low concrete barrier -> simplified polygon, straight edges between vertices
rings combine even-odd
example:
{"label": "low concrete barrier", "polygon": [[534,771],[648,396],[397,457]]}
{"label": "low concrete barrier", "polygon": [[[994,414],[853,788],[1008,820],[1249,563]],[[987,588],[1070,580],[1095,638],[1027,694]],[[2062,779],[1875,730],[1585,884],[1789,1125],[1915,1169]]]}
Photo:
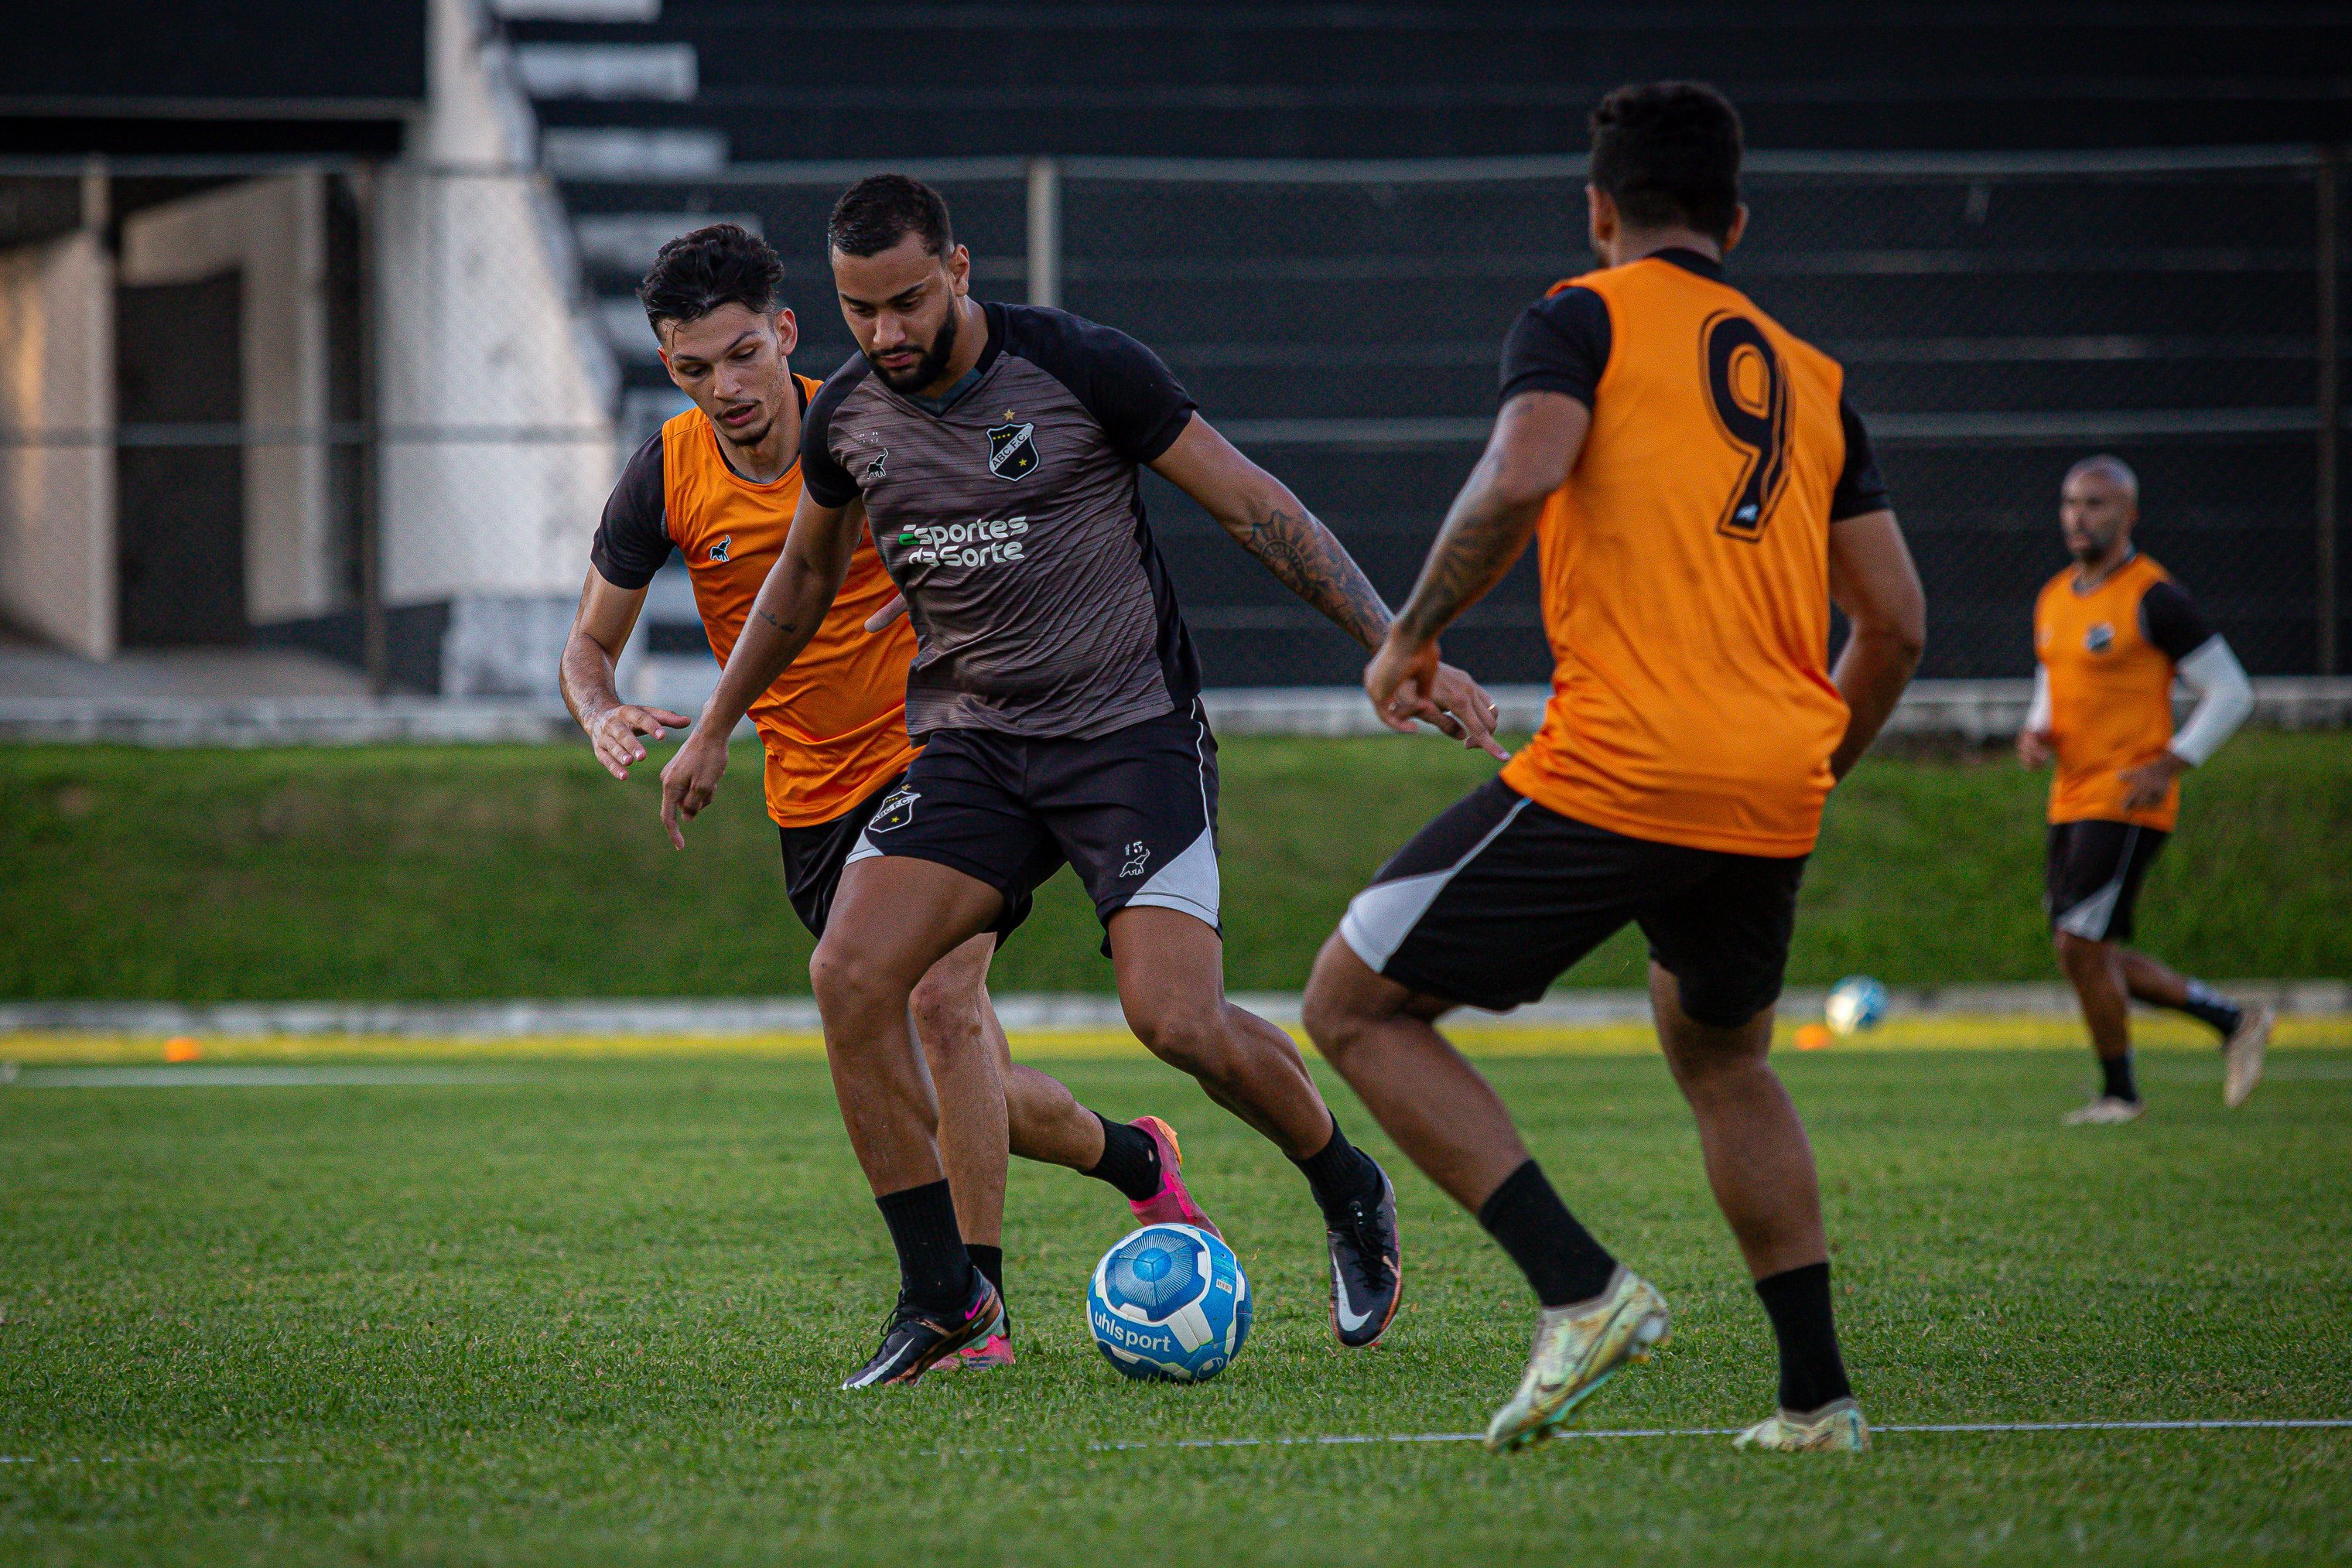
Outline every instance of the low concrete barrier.
{"label": "low concrete barrier", "polygon": [[[1203,693],[1213,726],[1223,735],[1366,735],[1385,733],[1361,692],[1350,686],[1293,688],[1223,688]],[[1890,719],[1885,733],[1978,742],[2009,739],[2021,727],[2032,693],[2030,680],[1928,680],[1913,683]],[[2256,702],[2252,723],[2288,730],[2352,727],[2352,677],[2259,677],[2252,681]],[[1528,732],[1540,724],[1549,690],[1539,685],[1507,685],[1489,688],[1501,711],[1497,728]],[[2185,712],[2190,696],[2185,690],[2176,694],[2176,706]]]}
{"label": "low concrete barrier", "polygon": [[[812,999],[781,998],[589,998],[439,1004],[296,1002],[194,1004],[60,1001],[0,1004],[0,1040],[10,1032],[67,1032],[143,1036],[375,1035],[455,1038],[629,1035],[709,1036],[814,1033],[822,1027]],[[2042,1016],[2074,1013],[2073,993],[2056,984],[1959,986],[1893,991],[1888,1016]],[[1126,1028],[1117,997],[1104,994],[1014,994],[993,998],[1005,1029],[1016,1034],[1118,1031]],[[1579,1025],[1643,1020],[1650,1016],[1647,992],[1636,990],[1563,990],[1504,1016],[1465,1010],[1463,1021],[1505,1018],[1515,1023]],[[2233,998],[2268,1002],[2289,1016],[2341,1017],[2352,1013],[2352,983],[2337,980],[2229,982],[2224,988]],[[1297,993],[1235,993],[1234,1002],[1286,1027],[1298,1023]],[[1818,1016],[1825,993],[1817,988],[1786,992],[1780,1007],[1789,1019]]]}
{"label": "low concrete barrier", "polygon": [[[142,695],[119,698],[0,696],[0,740],[39,743],[107,743],[156,747],[238,747],[422,743],[551,742],[576,739],[577,728],[560,705],[529,700],[396,696],[379,699],[326,696],[233,699]],[[1350,736],[1385,733],[1361,693],[1353,687],[1216,688],[1202,694],[1213,725],[1223,735]],[[1888,733],[1982,743],[2012,736],[2021,722],[2032,689],[2025,681],[1924,681],[1914,684],[1890,721]],[[2255,724],[2291,729],[2352,727],[2352,677],[2263,677],[2255,679]],[[1548,689],[1535,685],[1492,687],[1505,730],[1529,731],[1541,723]]]}

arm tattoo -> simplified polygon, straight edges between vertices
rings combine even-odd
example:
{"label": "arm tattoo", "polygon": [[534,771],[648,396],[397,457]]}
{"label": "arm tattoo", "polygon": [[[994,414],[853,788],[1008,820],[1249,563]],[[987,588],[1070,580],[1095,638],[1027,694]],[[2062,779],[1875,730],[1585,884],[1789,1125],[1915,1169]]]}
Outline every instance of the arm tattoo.
{"label": "arm tattoo", "polygon": [[1420,642],[1435,638],[1465,609],[1486,594],[1502,578],[1525,548],[1540,507],[1509,507],[1493,493],[1489,461],[1484,459],[1454,503],[1397,622],[1403,632]]}
{"label": "arm tattoo", "polygon": [[782,622],[766,611],[755,608],[754,612],[760,620],[786,636],[792,635],[796,630],[795,623]]}
{"label": "arm tattoo", "polygon": [[1366,577],[1326,526],[1302,508],[1296,512],[1276,507],[1260,520],[1233,530],[1238,541],[1303,600],[1317,608],[1368,649],[1376,647],[1387,632],[1391,618],[1387,607]]}

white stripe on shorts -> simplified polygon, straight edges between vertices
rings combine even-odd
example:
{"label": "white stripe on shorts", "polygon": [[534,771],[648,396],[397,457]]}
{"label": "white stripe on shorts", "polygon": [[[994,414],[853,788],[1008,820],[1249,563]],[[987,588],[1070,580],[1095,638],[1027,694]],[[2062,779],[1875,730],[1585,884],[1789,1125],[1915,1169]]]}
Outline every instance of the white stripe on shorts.
{"label": "white stripe on shorts", "polygon": [[1121,907],[1164,907],[1194,915],[1213,928],[1221,927],[1221,875],[1209,806],[1206,747],[1208,732],[1204,707],[1196,697],[1192,713],[1196,727],[1196,754],[1203,826],[1196,839],[1128,899]]}
{"label": "white stripe on shorts", "polygon": [[1213,835],[1205,827],[1191,845],[1165,865],[1120,907],[1164,907],[1192,915],[1216,928],[1221,914],[1221,876]]}
{"label": "white stripe on shorts", "polygon": [[1496,825],[1454,864],[1437,871],[1376,883],[1358,894],[1349,904],[1339,929],[1343,940],[1368,967],[1380,973],[1446,885],[1513,821],[1530,801],[1522,796]]}
{"label": "white stripe on shorts", "polygon": [[2094,894],[2067,909],[2053,922],[2058,929],[2088,941],[2105,941],[2136,851],[2140,828],[2135,823],[2128,827],[2118,855],[2117,870],[2112,879]]}

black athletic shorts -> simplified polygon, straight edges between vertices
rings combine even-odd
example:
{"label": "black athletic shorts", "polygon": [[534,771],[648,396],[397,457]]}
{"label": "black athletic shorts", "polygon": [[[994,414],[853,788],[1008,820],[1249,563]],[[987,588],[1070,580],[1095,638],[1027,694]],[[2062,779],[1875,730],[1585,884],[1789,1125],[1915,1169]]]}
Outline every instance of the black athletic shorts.
{"label": "black athletic shorts", "polygon": [[2164,831],[2115,821],[2080,821],[2052,824],[2048,830],[2045,907],[2052,928],[2093,941],[2124,941],[2133,934],[2135,907],[2145,874],[2169,835]]}
{"label": "black athletic shorts", "polygon": [[779,828],[788,897],[804,925],[814,935],[822,937],[842,871],[864,828],[882,800],[901,785],[906,774],[898,773],[842,816],[818,825]]}
{"label": "black athletic shorts", "polygon": [[1495,779],[1441,813],[1399,852],[1349,905],[1339,934],[1368,967],[1419,993],[1496,1011],[1539,999],[1553,980],[1631,921],[1642,927],[1653,959],[1677,977],[1684,1011],[1711,1027],[1737,1028],[1776,1001],[1780,992],[1806,856],[1768,859],[1634,839],[1569,818],[1521,796]]}
{"label": "black athletic shorts", "polygon": [[1121,908],[1156,906],[1181,910],[1218,929],[1221,900],[1214,836],[1218,784],[1215,742],[1197,701],[1190,708],[1089,739],[1025,738],[979,729],[933,729],[898,789],[882,799],[845,860],[887,855],[928,860],[963,873],[1003,892],[1006,902],[995,929],[1007,934],[1029,914],[1032,892],[1066,862],[1079,876],[1105,925]]}

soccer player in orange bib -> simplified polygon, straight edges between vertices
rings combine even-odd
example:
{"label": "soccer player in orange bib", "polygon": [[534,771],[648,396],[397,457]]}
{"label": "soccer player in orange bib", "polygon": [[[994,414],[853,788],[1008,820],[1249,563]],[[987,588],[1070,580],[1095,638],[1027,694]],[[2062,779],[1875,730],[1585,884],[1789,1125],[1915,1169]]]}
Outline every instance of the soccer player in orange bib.
{"label": "soccer player in orange bib", "polygon": [[[2063,1119],[2069,1124],[2115,1124],[2137,1120],[2144,1110],[2133,1073],[2127,1003],[2133,999],[2188,1013],[2218,1030],[2225,1056],[2225,1104],[2242,1104],[2259,1079],[2274,1016],[2269,1008],[2243,1008],[2122,944],[2132,936],[2135,905],[2146,872],[2177,823],[2180,774],[2210,757],[2252,710],[2251,684],[2224,639],[2212,632],[2185,591],[2131,542],[2137,514],[2137,478],[2120,459],[2100,455],[2075,464],[2062,487],[2061,527],[2074,562],[2042,587],[2034,611],[2036,686],[2017,749],[2027,767],[2057,763],[2049,800],[2046,904],[2060,965],[2077,994],[2104,1077],[2098,1095]],[[2170,695],[2176,675],[2201,692],[2197,707],[2176,733]]]}
{"label": "soccer player in orange bib", "polygon": [[[639,616],[650,581],[674,547],[683,555],[710,647],[723,667],[786,537],[801,495],[802,415],[819,383],[789,370],[797,323],[778,299],[782,267],[766,243],[737,225],[718,224],[666,244],[638,290],[668,372],[695,406],[668,420],[630,459],[607,505],[560,676],[564,697],[608,770],[619,779],[646,756],[642,740],[691,722],[681,714],[625,702],[614,688],[614,664]],[[913,993],[912,1011],[934,1085],[936,1137],[959,1230],[994,1303],[940,1367],[1003,1365],[1013,1355],[1003,1297],[1002,1220],[1007,1150],[1092,1175],[1119,1189],[1141,1220],[1209,1224],[1183,1185],[1174,1130],[1157,1116],[1115,1124],[1079,1105],[1057,1080],[1012,1061],[984,986],[997,938],[983,934],[940,961]],[[767,809],[779,827],[788,897],[811,932],[823,935],[845,861],[918,754],[905,726],[907,673],[917,648],[911,629],[888,616],[898,595],[869,539],[861,538],[843,587],[805,654],[754,701],[749,713],[764,746]],[[913,1220],[881,1203],[893,1228]]]}
{"label": "soccer player in orange bib", "polygon": [[[1595,110],[1587,199],[1598,270],[1559,286],[1521,317],[1504,347],[1500,410],[1493,434],[1364,681],[1375,708],[1392,727],[1430,682],[1443,630],[1499,580],[1533,536],[1539,539],[1542,607],[1556,668],[1543,727],[1498,776],[1439,816],[1382,869],[1323,948],[1304,1001],[1308,1032],[1403,1150],[1495,1237],[1524,1270],[1541,1307],[1527,1372],[1486,1433],[1496,1451],[1549,1437],[1595,1388],[1666,1338],[1667,1303],[1570,1216],[1486,1080],[1432,1026],[1455,1005],[1503,1009],[1538,999],[1558,976],[1630,921],[1649,939],[1652,1004],[1667,1061],[1696,1119],[1706,1173],[1772,1322],[1780,1354],[1780,1409],[1739,1442],[1779,1449],[1859,1449],[1868,1436],[1838,1353],[1817,1181],[1806,1134],[1767,1057],[1802,874],[1829,789],[1862,756],[1906,685],[1924,642],[1921,589],[1836,363],[1783,329],[1725,280],[1724,259],[1744,230],[1738,115],[1711,88],[1674,82],[1612,91]],[[1833,670],[1827,657],[1833,601],[1853,632]]]}

